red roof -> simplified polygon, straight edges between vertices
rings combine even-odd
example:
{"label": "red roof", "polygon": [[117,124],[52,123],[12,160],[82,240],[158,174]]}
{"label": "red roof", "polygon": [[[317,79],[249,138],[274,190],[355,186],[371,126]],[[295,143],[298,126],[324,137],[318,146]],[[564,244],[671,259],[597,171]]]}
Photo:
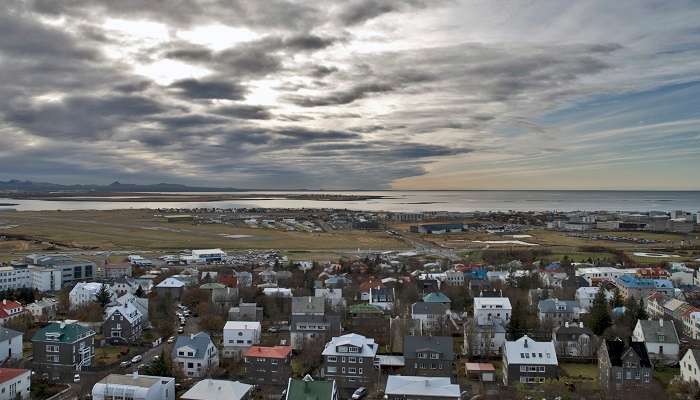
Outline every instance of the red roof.
{"label": "red roof", "polygon": [[17,315],[19,312],[11,313],[10,310],[18,308],[23,309],[22,304],[18,302],[10,300],[3,300],[0,303],[0,318],[5,318],[13,315]]}
{"label": "red roof", "polygon": [[290,354],[292,350],[292,346],[276,346],[270,347],[256,346],[252,346],[245,352],[244,357],[277,358],[281,359],[285,358]]}
{"label": "red roof", "polygon": [[22,374],[23,374],[30,371],[26,369],[4,368],[0,368],[0,383],[3,383],[9,380],[13,379]]}
{"label": "red roof", "polygon": [[226,285],[226,286],[234,288],[238,286],[238,281],[236,276],[232,275],[219,275],[218,279],[219,283]]}
{"label": "red roof", "polygon": [[465,365],[468,373],[473,372],[490,372],[495,371],[495,367],[490,363],[466,363]]}

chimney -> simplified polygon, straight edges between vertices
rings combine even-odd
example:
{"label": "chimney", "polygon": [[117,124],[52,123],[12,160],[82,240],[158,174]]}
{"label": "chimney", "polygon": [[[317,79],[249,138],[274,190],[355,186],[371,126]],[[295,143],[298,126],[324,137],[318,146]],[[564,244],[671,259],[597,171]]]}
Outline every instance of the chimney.
{"label": "chimney", "polygon": [[565,322],[565,327],[568,328],[569,326],[569,322]]}
{"label": "chimney", "polygon": [[524,341],[524,348],[527,348],[528,346],[528,342],[526,338]]}
{"label": "chimney", "polygon": [[65,320],[64,321],[60,321],[60,329],[64,329],[66,325]]}
{"label": "chimney", "polygon": [[582,322],[583,321],[579,322],[579,327],[582,328],[584,327],[584,323]]}
{"label": "chimney", "polygon": [[190,335],[190,339],[193,340],[195,335],[192,333]]}

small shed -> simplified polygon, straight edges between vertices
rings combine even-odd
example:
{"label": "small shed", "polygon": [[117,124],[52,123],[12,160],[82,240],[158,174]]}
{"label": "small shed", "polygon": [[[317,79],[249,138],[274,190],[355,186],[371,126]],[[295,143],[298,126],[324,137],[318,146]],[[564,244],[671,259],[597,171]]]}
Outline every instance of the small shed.
{"label": "small shed", "polygon": [[471,378],[475,378],[480,381],[485,382],[495,382],[496,378],[496,374],[495,367],[490,363],[466,363],[466,371],[467,377]]}

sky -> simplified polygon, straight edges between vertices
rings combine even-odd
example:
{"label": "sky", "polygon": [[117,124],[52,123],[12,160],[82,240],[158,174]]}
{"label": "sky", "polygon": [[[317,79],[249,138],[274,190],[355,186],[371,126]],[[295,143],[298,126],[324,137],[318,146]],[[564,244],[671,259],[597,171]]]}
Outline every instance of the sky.
{"label": "sky", "polygon": [[58,183],[168,183],[266,189],[639,189],[699,190],[700,163],[700,1],[424,0],[335,0],[313,1],[269,0],[5,0],[0,10],[0,179],[22,179]]}

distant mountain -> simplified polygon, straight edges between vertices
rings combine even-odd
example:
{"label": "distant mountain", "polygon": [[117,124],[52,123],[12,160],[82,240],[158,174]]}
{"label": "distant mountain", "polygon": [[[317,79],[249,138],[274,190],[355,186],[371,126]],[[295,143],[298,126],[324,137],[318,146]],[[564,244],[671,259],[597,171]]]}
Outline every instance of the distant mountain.
{"label": "distant mountain", "polygon": [[120,193],[139,192],[220,192],[242,191],[241,189],[233,188],[201,187],[196,187],[178,184],[164,183],[145,185],[133,184],[114,182],[108,185],[65,185],[50,183],[14,180],[0,181],[0,191],[9,192],[30,192],[34,193],[51,192],[116,192]]}

